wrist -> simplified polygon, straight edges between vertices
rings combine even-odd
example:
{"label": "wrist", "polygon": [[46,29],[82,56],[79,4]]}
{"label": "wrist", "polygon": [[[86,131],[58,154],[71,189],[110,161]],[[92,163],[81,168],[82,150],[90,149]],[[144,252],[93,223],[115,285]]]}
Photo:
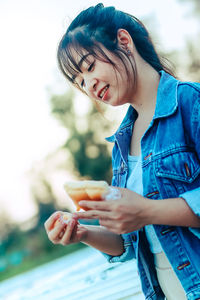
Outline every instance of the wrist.
{"label": "wrist", "polygon": [[155,200],[151,200],[147,198],[145,198],[146,200],[145,210],[144,213],[145,222],[146,224],[144,225],[156,224],[156,220],[158,213],[158,209],[157,202],[159,201]]}
{"label": "wrist", "polygon": [[148,204],[147,205],[147,210],[148,208],[147,215],[147,221],[148,221],[147,225],[151,224],[160,225],[170,225],[170,223],[169,219],[171,219],[172,218],[174,214],[174,210],[168,200],[168,199],[153,200],[147,199]]}

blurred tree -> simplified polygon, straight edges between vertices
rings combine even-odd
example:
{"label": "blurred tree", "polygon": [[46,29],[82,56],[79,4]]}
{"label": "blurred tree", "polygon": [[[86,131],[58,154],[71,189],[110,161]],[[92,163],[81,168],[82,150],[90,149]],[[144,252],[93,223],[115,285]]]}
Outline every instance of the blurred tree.
{"label": "blurred tree", "polygon": [[190,75],[191,80],[193,80],[199,82],[200,82],[200,61],[198,45],[200,44],[200,38],[198,38],[195,43],[191,41],[188,41],[187,44],[187,50],[189,58],[189,62],[187,68]]}
{"label": "blurred tree", "polygon": [[[198,29],[198,33],[195,39],[187,39],[185,53],[186,51],[186,64],[184,72],[185,74],[189,74],[189,78],[190,80],[199,82],[200,80],[200,58],[199,54],[200,36],[200,29]],[[192,16],[190,17],[196,18],[197,22],[200,22],[200,1],[198,0],[177,0],[181,3],[185,3],[189,5],[189,13],[186,15]]]}
{"label": "blurred tree", "polygon": [[12,223],[5,211],[2,210],[0,214],[0,252],[0,256],[5,254],[7,248],[13,243],[14,239],[14,235],[17,231],[18,233],[18,228]]}
{"label": "blurred tree", "polygon": [[[104,142],[104,137],[110,126],[109,122],[103,117],[104,108],[101,113],[93,106],[88,103],[82,102],[80,98],[78,105],[75,99],[74,91],[70,90],[64,95],[56,95],[51,97],[50,102],[52,115],[53,114],[68,131],[68,139],[63,147],[68,149],[70,153],[70,157],[78,177],[87,177],[96,180],[107,180],[110,184],[111,178],[111,158],[109,146]],[[82,110],[85,109],[84,105],[88,105],[88,111],[84,114],[80,114],[80,105]],[[79,114],[77,111],[79,105]]]}
{"label": "blurred tree", "polygon": [[45,175],[40,173],[41,174],[35,174],[35,179],[32,181],[31,190],[34,201],[38,208],[37,219],[36,223],[33,230],[37,230],[37,228],[41,226],[43,227],[44,222],[48,219],[51,214],[55,212],[58,209],[57,204],[51,185],[45,177]]}
{"label": "blurred tree", "polygon": [[[51,112],[59,121],[66,130],[66,143],[43,161],[39,162],[39,167],[31,170],[32,174],[32,194],[35,202],[38,208],[38,214],[33,220],[33,226],[29,227],[29,230],[21,230],[21,228],[11,223],[7,216],[2,212],[0,216],[0,221],[1,233],[0,237],[1,243],[0,252],[0,256],[17,251],[20,249],[27,249],[31,252],[30,261],[34,263],[42,256],[48,260],[48,254],[53,253],[57,258],[59,251],[68,251],[69,247],[55,247],[49,241],[44,231],[43,224],[52,213],[59,208],[56,196],[54,192],[51,179],[49,175],[60,169],[68,169],[78,177],[87,177],[96,180],[107,180],[110,184],[111,176],[111,152],[112,144],[105,143],[104,137],[110,134],[111,128],[113,128],[113,120],[109,121],[104,118],[105,109],[102,107],[102,113],[97,110],[93,104],[85,102],[82,98],[76,99],[73,90],[69,90],[66,94],[60,95],[55,95],[50,98],[50,102]],[[200,62],[198,45],[200,44],[200,35],[194,40],[187,40],[184,52],[187,59],[182,60],[182,53],[175,51],[168,53],[161,53],[162,56],[167,57],[176,64],[176,68],[178,72],[183,66],[183,62],[185,63],[184,70],[187,78],[196,81],[200,81]],[[200,19],[200,0],[177,0],[177,1],[190,4],[192,16],[196,16],[198,22]],[[156,33],[152,27],[153,39]],[[122,117],[122,108],[120,108],[120,120]],[[155,39],[159,40],[159,36]],[[156,28],[156,22],[154,27]]]}
{"label": "blurred tree", "polygon": [[185,3],[183,2],[190,4],[191,6],[191,11],[192,15],[197,16],[199,19],[200,11],[200,1],[198,0],[177,0],[181,3]]}
{"label": "blurred tree", "polygon": [[0,217],[0,241],[5,239],[13,228],[13,225],[7,213],[1,208]]}

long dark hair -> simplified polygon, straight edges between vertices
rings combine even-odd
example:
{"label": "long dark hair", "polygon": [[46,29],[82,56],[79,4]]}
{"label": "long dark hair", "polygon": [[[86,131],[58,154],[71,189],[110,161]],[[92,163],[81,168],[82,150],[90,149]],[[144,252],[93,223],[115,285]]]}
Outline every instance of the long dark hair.
{"label": "long dark hair", "polygon": [[123,62],[127,73],[129,72],[125,62],[125,57],[130,61],[134,73],[136,74],[136,70],[132,64],[126,51],[119,47],[117,39],[117,33],[120,28],[126,29],[132,37],[134,44],[140,56],[158,72],[162,70],[174,76],[172,70],[163,62],[161,60],[155,49],[151,39],[147,30],[141,21],[140,21],[135,17],[127,13],[117,10],[113,7],[104,7],[103,4],[98,4],[83,11],[73,20],[60,42],[58,48],[57,56],[60,69],[66,78],[73,83],[76,84],[74,80],[77,74],[81,72],[81,70],[77,62],[74,57],[74,51],[81,57],[87,52],[97,58],[105,61],[110,63],[117,69],[116,65],[106,54],[101,47],[101,44]]}

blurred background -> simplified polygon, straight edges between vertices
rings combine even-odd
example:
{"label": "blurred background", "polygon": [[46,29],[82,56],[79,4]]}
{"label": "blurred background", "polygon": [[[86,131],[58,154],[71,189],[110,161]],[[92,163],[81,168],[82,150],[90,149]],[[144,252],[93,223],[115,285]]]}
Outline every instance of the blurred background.
{"label": "blurred background", "polygon": [[[112,134],[122,119],[126,109],[101,107],[101,114],[92,102],[70,87],[58,70],[56,58],[56,52],[58,43],[72,19],[83,9],[100,1],[78,0],[73,1],[61,0],[0,0],[0,102],[1,106],[0,113],[0,218],[0,281],[72,252],[85,246],[79,244],[66,247],[56,246],[50,243],[46,236],[43,225],[46,219],[56,210],[74,211],[74,207],[64,191],[63,186],[67,180],[84,179],[105,180],[110,183],[111,177],[111,146],[105,142],[104,138]],[[153,0],[123,0],[109,1],[102,1],[105,6],[111,5],[119,9],[130,13],[142,20],[147,27],[153,39],[159,53],[170,60],[179,79],[191,81],[200,81],[200,58],[199,54],[200,38],[200,2],[196,0],[169,0],[165,1]]]}

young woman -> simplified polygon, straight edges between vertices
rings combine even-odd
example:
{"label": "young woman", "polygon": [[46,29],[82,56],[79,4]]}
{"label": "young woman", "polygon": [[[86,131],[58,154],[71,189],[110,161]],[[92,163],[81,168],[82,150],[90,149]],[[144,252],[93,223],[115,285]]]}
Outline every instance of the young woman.
{"label": "young woman", "polygon": [[[195,300],[200,299],[200,84],[180,81],[175,78],[172,73],[161,61],[143,24],[136,18],[126,13],[99,4],[80,13],[71,24],[59,44],[58,53],[59,66],[66,78],[92,99],[114,106],[130,103],[128,111],[118,130],[108,141],[113,142],[114,146],[112,155],[113,169],[112,185],[120,191],[120,198],[116,200],[91,202],[83,201],[82,205],[91,210],[75,214],[67,227],[61,222],[54,227],[54,223],[63,212],[56,212],[44,224],[51,242],[65,245],[80,241],[94,247],[103,252],[110,262],[123,261],[136,258],[143,291],[146,299],[160,299],[177,300],[188,299]],[[83,226],[78,223],[78,218],[94,218],[99,220],[101,226]]]}

